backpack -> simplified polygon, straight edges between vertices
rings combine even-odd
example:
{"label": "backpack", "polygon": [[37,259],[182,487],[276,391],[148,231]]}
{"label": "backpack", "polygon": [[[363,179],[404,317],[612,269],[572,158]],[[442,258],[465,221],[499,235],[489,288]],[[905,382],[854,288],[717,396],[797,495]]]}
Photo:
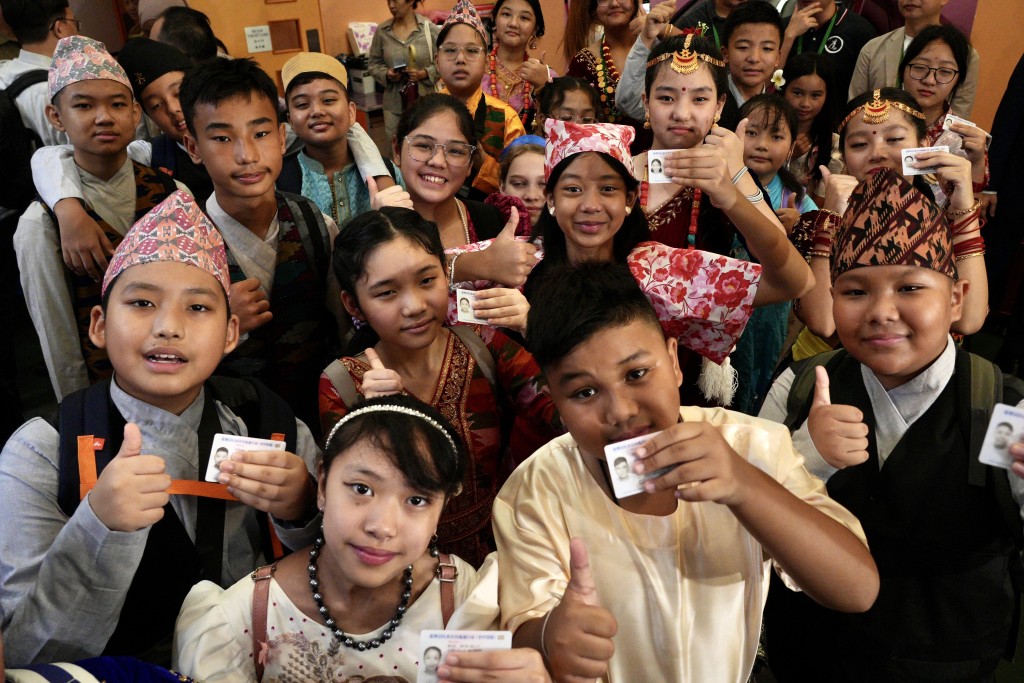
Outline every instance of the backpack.
{"label": "backpack", "polygon": [[0,91],[0,157],[4,162],[0,167],[0,206],[20,214],[30,205],[36,194],[32,178],[30,161],[35,150],[43,145],[37,133],[25,126],[15,99],[29,87],[47,81],[48,71],[44,69],[37,69],[19,75],[6,89]]}
{"label": "backpack", "polygon": [[[1022,527],[1020,507],[1013,497],[1008,477],[1012,475],[980,462],[973,454],[980,453],[989,421],[996,403],[1015,405],[1024,399],[1024,381],[1012,375],[1006,375],[994,363],[974,354],[970,354],[970,403],[971,407],[969,437],[970,454],[967,480],[971,485],[990,488],[1000,513],[1011,533],[1017,551],[1015,560],[1008,568],[1017,599],[1008,642],[1004,655],[1011,661],[1015,653],[1020,617],[1020,597],[1024,590],[1024,527]],[[806,421],[809,413],[816,380],[815,368],[820,365],[830,368],[842,361],[844,349],[837,349],[799,361],[792,366],[794,377],[787,400],[785,424],[791,434]]]}

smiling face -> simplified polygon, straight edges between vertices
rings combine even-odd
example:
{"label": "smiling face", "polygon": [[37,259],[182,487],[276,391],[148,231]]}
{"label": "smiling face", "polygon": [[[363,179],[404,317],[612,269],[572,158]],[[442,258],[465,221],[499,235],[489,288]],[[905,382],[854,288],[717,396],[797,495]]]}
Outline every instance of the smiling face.
{"label": "smiling face", "polygon": [[666,340],[660,328],[647,320],[636,320],[626,324],[602,329],[581,343],[564,357],[544,368],[549,392],[566,427],[583,452],[593,458],[604,459],[604,447],[611,443],[662,430],[676,423],[679,418],[678,388],[683,378],[678,365],[675,339]]}
{"label": "smiling face", "polygon": [[606,159],[594,152],[576,154],[559,177],[548,198],[548,205],[554,207],[556,220],[566,240],[566,254],[570,263],[578,263],[584,260],[608,261],[613,258],[613,241],[627,214],[627,206],[632,208],[637,194],[628,190],[624,179]]}
{"label": "smiling face", "polygon": [[777,27],[770,24],[749,23],[738,26],[730,36],[728,46],[723,46],[722,52],[734,81],[750,89],[763,87],[771,77],[778,64],[779,59],[780,37]]}
{"label": "smiling face", "polygon": [[529,3],[524,0],[506,0],[501,6],[494,20],[495,24],[494,33],[495,39],[504,47],[511,49],[522,49],[536,33],[536,17]]}
{"label": "smiling face", "polygon": [[142,106],[144,110],[162,132],[170,137],[176,142],[181,142],[186,131],[186,125],[179,99],[180,86],[185,72],[173,71],[165,74],[150,83],[142,92]]}
{"label": "smiling face", "polygon": [[544,209],[545,189],[544,154],[535,152],[526,152],[517,156],[510,165],[501,189],[503,194],[520,198],[526,206],[530,215],[531,225],[536,225]]}
{"label": "smiling face", "polygon": [[339,579],[351,585],[366,588],[378,588],[399,581],[405,568],[423,557],[436,528],[444,503],[444,494],[426,492],[413,488],[388,454],[367,439],[362,439],[332,459],[329,471],[319,475],[318,505],[323,509],[323,533],[325,542],[319,566],[324,580]]}
{"label": "smiling face", "polygon": [[924,112],[941,107],[950,97],[959,80],[959,74],[953,77],[951,81],[944,84],[938,82],[936,71],[930,70],[922,81],[911,77],[911,69],[915,64],[934,69],[948,69],[956,71],[958,66],[951,49],[945,42],[938,40],[928,43],[922,51],[907,65],[902,75],[904,88],[914,97]]}
{"label": "smiling face", "polygon": [[403,237],[398,237],[378,246],[366,260],[363,275],[355,283],[355,297],[347,292],[342,293],[343,303],[350,314],[366,321],[386,344],[401,349],[422,349],[434,342],[447,315],[448,292],[443,265],[437,257],[427,252],[421,245]]}
{"label": "smiling face", "polygon": [[860,114],[853,117],[847,125],[844,142],[843,153],[848,172],[859,181],[863,180],[871,169],[882,167],[891,169],[902,175],[902,150],[922,146],[925,142],[917,138],[917,130],[907,114],[891,106],[888,120],[877,124],[866,124]]}
{"label": "smiling face", "polygon": [[785,163],[792,149],[793,143],[793,136],[781,112],[768,113],[763,107],[751,113],[744,138],[744,162],[752,172],[756,173],[763,183],[770,181]]}
{"label": "smiling face", "polygon": [[[441,148],[433,148],[435,143],[449,144],[453,142],[468,145],[468,141],[458,125],[458,119],[452,111],[444,110],[428,118],[419,126],[409,132],[405,139],[397,140],[399,164],[409,193],[417,210],[423,210],[423,206],[434,206],[447,202],[456,194],[468,177],[472,167],[471,162],[463,166],[451,165]],[[427,161],[418,161],[413,154],[421,158],[428,153],[432,153]]]}
{"label": "smiling face", "polygon": [[797,113],[798,121],[802,124],[808,124],[816,118],[824,106],[827,93],[825,81],[816,74],[808,74],[794,80],[785,87],[784,96]]}
{"label": "smiling face", "polygon": [[356,117],[356,107],[349,100],[342,86],[334,79],[315,79],[309,83],[295,86],[290,91],[288,97],[288,117],[296,136],[306,144],[317,148],[329,148],[344,139]]}
{"label": "smiling face", "polygon": [[197,103],[193,118],[194,137],[191,131],[186,134],[186,148],[194,162],[205,165],[214,185],[219,201],[234,199],[255,199],[273,197],[274,185],[282,167],[285,144],[284,125],[278,124],[275,105],[261,95],[254,93],[250,97],[243,96],[231,97],[216,104]]}
{"label": "smiling face", "polygon": [[56,105],[47,105],[46,114],[52,125],[58,130],[66,133],[75,150],[76,159],[80,157],[106,159],[122,154],[134,137],[141,113],[129,89],[121,83],[105,79],[94,79],[75,82],[62,89],[56,96]]}
{"label": "smiling face", "polygon": [[637,14],[638,8],[635,0],[596,0],[596,5],[593,15],[596,22],[608,29],[619,29],[628,26],[632,19]]}
{"label": "smiling face", "polygon": [[719,99],[711,72],[708,66],[702,63],[694,73],[685,75],[679,74],[667,67],[660,67],[652,83],[649,97],[645,94],[643,98],[647,109],[654,138],[653,149],[689,149],[702,143],[714,124],[714,119],[721,111],[725,103],[724,95]]}
{"label": "smiling face", "polygon": [[133,398],[178,415],[192,403],[225,354],[234,349],[238,339],[238,316],[228,317],[226,295],[218,280],[201,268],[177,262],[154,262],[127,268],[114,280],[105,314],[99,305],[92,310],[89,335],[93,344],[106,350],[113,366],[117,385]]}
{"label": "smiling face", "polygon": [[[444,43],[438,46],[436,64],[439,74],[450,94],[457,98],[465,100],[478,90],[487,67],[487,62],[483,37],[477,30],[464,23],[459,23],[451,26],[444,39]],[[464,48],[478,48],[482,51],[475,56],[471,56]],[[455,54],[450,56],[445,53],[445,48],[461,48]]]}
{"label": "smiling face", "polygon": [[927,268],[910,266],[868,266],[855,268],[840,274],[833,286],[833,313],[839,339],[852,356],[872,370],[884,388],[890,390],[914,378],[929,366],[945,349],[950,327],[961,316],[965,281],[954,282],[946,276]]}

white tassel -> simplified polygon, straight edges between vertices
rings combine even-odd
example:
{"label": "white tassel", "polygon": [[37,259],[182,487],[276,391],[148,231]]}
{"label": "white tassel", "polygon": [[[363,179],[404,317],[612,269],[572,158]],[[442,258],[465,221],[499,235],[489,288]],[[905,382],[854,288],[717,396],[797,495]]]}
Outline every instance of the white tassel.
{"label": "white tassel", "polygon": [[697,385],[704,397],[708,400],[715,401],[724,406],[731,405],[738,387],[738,373],[732,365],[728,356],[720,365],[705,357],[702,360],[702,365]]}

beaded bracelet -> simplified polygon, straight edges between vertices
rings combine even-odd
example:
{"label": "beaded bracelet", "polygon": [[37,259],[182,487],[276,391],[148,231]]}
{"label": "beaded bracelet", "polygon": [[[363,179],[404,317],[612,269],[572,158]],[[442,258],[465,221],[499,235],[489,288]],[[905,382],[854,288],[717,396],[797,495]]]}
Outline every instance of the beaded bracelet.
{"label": "beaded bracelet", "polygon": [[967,215],[976,211],[981,207],[981,203],[980,199],[976,199],[973,205],[967,209],[957,210],[946,210],[946,216],[950,218],[956,218]]}
{"label": "beaded bracelet", "polygon": [[455,264],[458,257],[462,253],[456,253],[452,258],[449,263],[448,272],[449,290],[452,291],[455,289],[456,280],[455,282]]}
{"label": "beaded bracelet", "polygon": [[732,178],[732,184],[736,186],[742,178],[743,174],[749,171],[748,166],[743,166]]}

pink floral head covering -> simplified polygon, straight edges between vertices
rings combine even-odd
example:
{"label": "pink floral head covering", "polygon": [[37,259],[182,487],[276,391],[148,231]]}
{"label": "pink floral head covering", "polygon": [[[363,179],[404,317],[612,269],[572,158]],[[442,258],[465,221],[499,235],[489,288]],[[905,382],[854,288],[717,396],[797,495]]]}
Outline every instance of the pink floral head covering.
{"label": "pink floral head covering", "polygon": [[477,10],[473,3],[468,0],[458,0],[448,17],[442,26],[441,31],[443,31],[451,25],[459,23],[465,24],[478,31],[481,35],[486,46],[488,42],[488,36]]}
{"label": "pink floral head covering", "polygon": [[635,136],[635,130],[630,126],[605,123],[581,124],[549,118],[545,123],[547,138],[545,153],[545,177],[550,177],[552,170],[567,157],[584,152],[600,152],[610,155],[624,166],[629,175],[633,176],[633,164],[630,145]]}
{"label": "pink floral head covering", "polygon": [[71,84],[86,80],[111,80],[121,83],[132,93],[132,86],[123,68],[107,51],[103,43],[80,35],[62,38],[57,44],[48,74],[48,93],[51,101],[63,89]]}
{"label": "pink floral head covering", "polygon": [[130,267],[153,262],[177,262],[195,266],[211,274],[220,282],[226,293],[230,291],[230,281],[223,239],[214,225],[204,214],[190,195],[178,189],[134,225],[117,248],[104,277],[101,290],[104,294],[117,276]]}

